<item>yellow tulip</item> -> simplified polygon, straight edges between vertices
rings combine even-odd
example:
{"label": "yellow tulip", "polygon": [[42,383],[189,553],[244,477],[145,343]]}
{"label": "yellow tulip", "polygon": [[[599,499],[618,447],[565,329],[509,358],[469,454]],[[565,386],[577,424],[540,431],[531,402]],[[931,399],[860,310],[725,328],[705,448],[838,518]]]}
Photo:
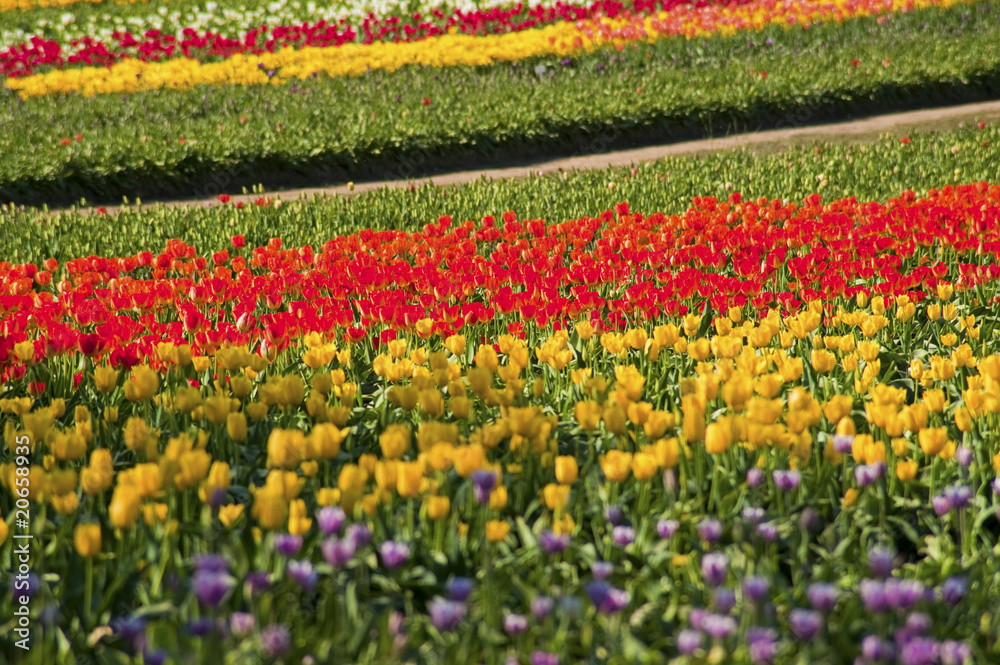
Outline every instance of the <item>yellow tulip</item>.
{"label": "yellow tulip", "polygon": [[649,480],[655,476],[658,470],[655,456],[651,453],[645,452],[639,452],[634,455],[632,459],[631,466],[632,473],[638,481],[644,482]]}
{"label": "yellow tulip", "polygon": [[[494,510],[501,510],[506,507],[508,500],[508,491],[506,487],[502,485],[500,485],[491,492],[489,502],[489,507]],[[507,470],[511,470],[510,466]]]}
{"label": "yellow tulip", "polygon": [[74,530],[74,548],[79,555],[84,558],[91,558],[100,554],[102,546],[101,537],[101,528],[99,524],[94,523],[90,524],[77,524]]}
{"label": "yellow tulip", "polygon": [[732,443],[732,422],[731,418],[725,417],[708,425],[705,434],[705,445],[706,449],[710,454],[717,455],[724,453],[729,448]]}
{"label": "yellow tulip", "polygon": [[116,529],[125,530],[130,529],[135,523],[138,517],[140,508],[140,493],[134,486],[126,485],[118,485],[113,492],[111,501],[108,508],[109,518],[112,524]]}
{"label": "yellow tulip", "polygon": [[401,462],[397,464],[397,490],[401,497],[410,498],[419,496],[423,477],[423,470],[422,465],[418,462]]}
{"label": "yellow tulip", "polygon": [[[298,466],[303,457],[305,442],[305,434],[299,430],[287,430],[276,428],[270,433],[267,444],[267,468],[293,469]],[[321,427],[318,425],[315,429]]]}
{"label": "yellow tulip", "polygon": [[224,526],[229,527],[241,517],[244,511],[244,504],[229,504],[219,508],[219,520]]}
{"label": "yellow tulip", "polygon": [[600,406],[597,402],[589,401],[581,401],[576,404],[574,410],[574,415],[581,428],[585,431],[592,431],[596,429],[601,420],[602,414],[602,410]]}
{"label": "yellow tulip", "polygon": [[289,509],[288,526],[288,533],[295,535],[304,535],[311,527],[313,519],[309,518],[304,500],[300,499],[296,499],[291,502]]}
{"label": "yellow tulip", "polygon": [[159,375],[153,370],[148,367],[142,366],[136,366],[133,370],[130,380],[125,383],[125,395],[128,400],[134,402],[140,402],[148,400],[154,396],[160,388]]}
{"label": "yellow tulip", "polygon": [[486,534],[487,538],[490,542],[495,544],[504,540],[508,535],[510,531],[510,524],[504,520],[492,520],[486,523]]}
{"label": "yellow tulip", "polygon": [[611,450],[601,457],[600,464],[603,471],[607,479],[612,482],[618,483],[623,482],[629,477],[631,470],[632,454],[627,452],[616,450]]}
{"label": "yellow tulip", "polygon": [[477,444],[461,446],[455,448],[453,454],[453,465],[458,474],[464,478],[468,477],[474,472],[482,467],[485,459],[485,452],[482,445]]}
{"label": "yellow tulip", "polygon": [[814,370],[819,373],[828,373],[836,367],[837,361],[836,357],[828,351],[820,349],[814,349],[811,353],[811,364]]}
{"label": "yellow tulip", "polygon": [[657,466],[664,469],[673,468],[677,465],[679,459],[680,447],[677,438],[673,437],[668,439],[659,439],[653,446],[653,452]]}
{"label": "yellow tulip", "polygon": [[578,476],[578,465],[574,456],[558,456],[555,461],[555,474],[558,482],[565,485],[570,485],[574,483]]}
{"label": "yellow tulip", "polygon": [[380,446],[383,456],[387,459],[400,459],[406,453],[410,446],[411,434],[411,430],[409,426],[401,424],[390,424],[380,436],[379,441]]}
{"label": "yellow tulip", "polygon": [[563,510],[569,501],[570,494],[570,490],[569,486],[550,483],[543,488],[543,497],[546,507],[557,512]]}
{"label": "yellow tulip", "polygon": [[99,391],[106,394],[112,392],[116,387],[119,375],[118,371],[110,367],[104,366],[95,367],[93,376],[97,387]]}
{"label": "yellow tulip", "polygon": [[913,480],[916,475],[918,468],[917,462],[910,460],[901,460],[896,463],[896,474],[900,481],[907,482]]}
{"label": "yellow tulip", "polygon": [[216,461],[211,464],[207,480],[201,486],[199,490],[199,496],[202,501],[212,503],[216,505],[221,502],[220,498],[225,496],[225,492],[230,487],[231,479],[231,473],[229,464],[223,461]]}
{"label": "yellow tulip", "polygon": [[450,499],[446,496],[432,496],[427,499],[427,513],[430,518],[437,521],[447,519],[450,513]]}
{"label": "yellow tulip", "polygon": [[918,439],[920,446],[924,453],[930,456],[938,455],[944,448],[948,440],[947,429],[943,427],[937,428],[929,428],[921,430],[918,434]]}

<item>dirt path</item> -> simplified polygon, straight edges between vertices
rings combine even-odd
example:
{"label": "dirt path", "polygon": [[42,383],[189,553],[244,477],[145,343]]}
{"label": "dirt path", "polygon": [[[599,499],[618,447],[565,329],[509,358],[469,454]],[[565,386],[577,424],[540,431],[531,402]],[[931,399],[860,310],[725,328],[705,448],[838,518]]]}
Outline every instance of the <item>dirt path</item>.
{"label": "dirt path", "polygon": [[[584,156],[566,158],[510,168],[462,171],[420,179],[374,182],[319,188],[293,189],[267,192],[267,196],[288,201],[303,197],[357,194],[386,187],[397,188],[430,183],[439,186],[457,185],[485,178],[489,180],[523,177],[530,173],[564,170],[583,170],[630,165],[657,160],[668,156],[687,155],[751,147],[758,151],[779,151],[793,145],[815,141],[860,142],[870,140],[883,133],[916,130],[947,130],[970,122],[1000,119],[1000,100],[940,108],[888,114],[844,122],[765,131]],[[217,199],[198,200],[193,199],[143,204],[142,208],[164,205],[173,207],[219,204]],[[232,194],[232,201],[250,202],[261,194]],[[104,207],[110,213],[120,207]]]}

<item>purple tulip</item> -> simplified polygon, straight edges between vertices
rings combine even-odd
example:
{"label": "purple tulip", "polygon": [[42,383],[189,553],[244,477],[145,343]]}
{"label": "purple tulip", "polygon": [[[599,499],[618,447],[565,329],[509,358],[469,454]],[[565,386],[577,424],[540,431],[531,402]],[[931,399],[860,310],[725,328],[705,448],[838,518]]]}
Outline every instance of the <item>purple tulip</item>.
{"label": "purple tulip", "polygon": [[796,470],[776,470],[772,473],[775,485],[779,491],[787,492],[793,490],[799,486],[801,479],[801,473]]}
{"label": "purple tulip", "polygon": [[548,617],[551,613],[554,607],[554,600],[550,597],[543,595],[538,595],[533,598],[530,603],[531,612],[534,617],[540,621]]}
{"label": "purple tulip", "polygon": [[407,561],[410,555],[410,548],[404,543],[399,543],[391,540],[383,542],[380,546],[379,550],[383,563],[387,569],[395,569]]}
{"label": "purple tulip", "polygon": [[316,519],[318,527],[321,533],[328,536],[338,533],[346,520],[346,513],[341,507],[325,506],[316,512]]}
{"label": "purple tulip", "polygon": [[770,522],[758,524],[756,530],[765,542],[772,543],[777,539],[778,533],[777,526]]}
{"label": "purple tulip", "polygon": [[865,579],[861,581],[859,591],[861,598],[868,611],[874,613],[880,613],[885,611],[889,608],[888,601],[886,596],[884,583],[878,580],[870,579]]}
{"label": "purple tulip", "polygon": [[684,629],[678,634],[677,641],[677,647],[679,652],[686,655],[690,655],[700,649],[703,643],[704,635],[700,631],[688,629]]}
{"label": "purple tulip", "polygon": [[943,584],[941,588],[942,600],[947,604],[953,606],[957,605],[965,598],[967,586],[967,579],[962,576],[955,576],[947,579]]}
{"label": "purple tulip", "polygon": [[546,554],[553,555],[558,554],[567,549],[570,543],[570,534],[556,534],[550,530],[545,530],[540,536],[539,541],[541,548]]}
{"label": "purple tulip", "polygon": [[286,571],[288,575],[299,587],[305,591],[313,589],[318,581],[318,574],[310,561],[306,560],[299,561],[292,560],[287,563]]}
{"label": "purple tulip", "polygon": [[966,644],[951,640],[946,640],[940,644],[940,656],[942,665],[963,665],[972,658],[972,652],[970,647]]}
{"label": "purple tulip", "polygon": [[449,632],[456,629],[465,617],[466,613],[466,605],[462,602],[450,600],[439,597],[435,597],[428,605],[428,613],[432,623],[439,632]]}
{"label": "purple tulip", "polygon": [[937,516],[942,517],[950,511],[952,507],[948,498],[943,495],[939,495],[932,498],[932,505]]}
{"label": "purple tulip", "polygon": [[355,553],[355,545],[353,540],[348,537],[341,539],[334,537],[329,537],[321,544],[321,550],[325,561],[335,568],[342,568],[352,559]]}
{"label": "purple tulip", "polygon": [[620,611],[626,607],[631,600],[630,593],[615,588],[606,582],[601,580],[597,580],[591,582],[586,585],[585,590],[592,604],[603,614],[612,614]]}
{"label": "purple tulip", "polygon": [[834,450],[841,455],[853,453],[852,452],[854,440],[854,435],[835,435],[832,439],[832,445]]}
{"label": "purple tulip", "polygon": [[696,608],[691,611],[688,619],[692,628],[697,631],[703,631],[703,622],[710,614],[710,612],[701,608]]}
{"label": "purple tulip", "polygon": [[363,548],[371,543],[372,535],[370,530],[366,524],[352,524],[347,528],[346,537],[353,542],[355,549]]}
{"label": "purple tulip", "polygon": [[229,573],[229,562],[222,554],[203,554],[195,557],[194,562],[194,572]]}
{"label": "purple tulip", "polygon": [[613,614],[621,611],[626,608],[631,600],[631,596],[627,591],[615,588],[611,588],[604,600],[598,608],[601,613],[606,614]]}
{"label": "purple tulip", "polygon": [[902,580],[890,579],[886,580],[885,587],[887,600],[890,606],[898,610],[907,610],[911,608],[919,602],[925,597],[925,588],[922,582],[914,580]]}
{"label": "purple tulip", "polygon": [[810,533],[818,532],[822,526],[822,520],[817,511],[810,507],[806,507],[799,516],[799,524],[803,531]]}
{"label": "purple tulip", "polygon": [[967,485],[955,484],[945,489],[944,494],[953,509],[962,509],[968,505],[973,495],[972,491]]}
{"label": "purple tulip", "polygon": [[529,659],[530,665],[559,665],[559,658],[557,654],[548,652],[538,651],[533,651],[530,655]]}
{"label": "purple tulip", "polygon": [[403,635],[403,627],[405,619],[405,615],[399,611],[394,611],[390,613],[387,622],[387,629],[390,635],[394,637]]}
{"label": "purple tulip", "polygon": [[723,614],[729,614],[736,603],[736,595],[735,590],[725,587],[719,587],[714,590],[713,597],[713,602],[716,612]]}
{"label": "purple tulip", "polygon": [[893,634],[894,641],[899,649],[901,649],[911,640],[919,636],[915,633],[904,626],[896,629]]}
{"label": "purple tulip", "polygon": [[701,521],[697,527],[697,532],[700,539],[705,542],[712,544],[716,543],[722,537],[723,527],[721,522],[713,518],[709,518]]}
{"label": "purple tulip", "polygon": [[970,447],[963,445],[958,448],[955,453],[955,459],[962,467],[968,467],[972,464],[973,458],[973,452]]}
{"label": "purple tulip", "polygon": [[861,648],[862,658],[869,663],[882,662],[887,662],[893,660],[895,656],[895,648],[892,643],[881,639],[874,635],[869,635],[862,640]]}
{"label": "purple tulip", "polygon": [[868,567],[875,576],[885,579],[891,575],[894,569],[895,551],[885,547],[877,546],[868,551]]}
{"label": "purple tulip", "polygon": [[597,580],[591,582],[586,585],[585,590],[591,603],[596,607],[600,606],[605,602],[612,587],[608,582],[601,580]]}
{"label": "purple tulip", "polygon": [[303,539],[301,535],[283,534],[279,534],[274,537],[275,548],[279,554],[285,557],[294,557],[301,549],[303,543]]}
{"label": "purple tulip", "polygon": [[253,631],[255,624],[255,619],[254,615],[248,612],[235,612],[229,617],[230,630],[231,634],[238,639],[242,639],[250,635]]}
{"label": "purple tulip", "polygon": [[143,650],[143,661],[145,665],[163,665],[167,662],[168,654],[164,649],[156,649],[152,650]]}
{"label": "purple tulip", "polygon": [[615,526],[619,525],[623,518],[623,510],[617,506],[607,506],[604,510],[604,516],[607,522]]}
{"label": "purple tulip", "polygon": [[255,595],[270,588],[270,574],[266,571],[254,571],[247,574],[245,581],[245,588],[248,595]]}
{"label": "purple tulip", "polygon": [[450,600],[458,602],[465,602],[469,597],[475,586],[474,580],[464,577],[454,577],[445,586],[445,593]]}
{"label": "purple tulip", "polygon": [[796,608],[791,611],[789,615],[789,621],[793,634],[799,639],[805,642],[812,640],[815,635],[819,632],[823,624],[823,616],[817,611]]}
{"label": "purple tulip", "polygon": [[615,544],[620,547],[625,547],[632,543],[635,539],[635,531],[632,527],[624,525],[614,526],[612,534],[612,539]]}
{"label": "purple tulip", "polygon": [[667,469],[663,471],[662,478],[663,484],[666,491],[671,493],[675,491],[676,487],[676,477],[673,469]]}
{"label": "purple tulip", "polygon": [[728,638],[735,634],[737,630],[737,626],[736,622],[732,617],[719,615],[715,614],[711,614],[705,618],[702,624],[704,631],[712,638],[718,640],[723,640]]}
{"label": "purple tulip", "polygon": [[212,633],[215,629],[215,622],[209,617],[203,617],[191,620],[186,625],[187,630],[193,637],[204,637]]}
{"label": "purple tulip", "polygon": [[753,627],[747,630],[746,640],[749,653],[751,660],[754,665],[768,665],[773,662],[777,652],[777,634],[773,629],[757,627]]}
{"label": "purple tulip", "polygon": [[222,603],[232,586],[232,580],[227,573],[197,571],[193,578],[193,585],[198,602],[208,607],[215,607]]}
{"label": "purple tulip", "polygon": [[922,612],[914,612],[908,616],[905,623],[905,627],[914,635],[920,635],[925,634],[932,628],[932,620],[930,616]]}
{"label": "purple tulip", "polygon": [[504,617],[503,621],[504,631],[509,635],[514,636],[524,633],[528,628],[528,620],[526,616],[518,614],[509,614]]}
{"label": "purple tulip", "polygon": [[834,608],[839,598],[840,593],[835,585],[827,583],[814,583],[808,587],[807,594],[810,604],[814,610],[823,613],[830,613]]}
{"label": "purple tulip", "polygon": [[935,665],[939,657],[939,648],[937,642],[931,639],[923,637],[916,637],[908,642],[901,650],[899,660],[901,665]]}
{"label": "purple tulip", "polygon": [[119,635],[123,642],[132,643],[145,632],[146,622],[144,618],[140,617],[126,617],[118,620],[113,624],[115,632]]}
{"label": "purple tulip", "polygon": [[744,597],[755,604],[761,603],[768,595],[770,586],[770,582],[766,578],[759,576],[749,576],[743,579],[742,588]]}
{"label": "purple tulip", "polygon": [[265,658],[271,660],[276,660],[281,658],[287,654],[291,647],[291,634],[287,627],[279,624],[272,624],[263,628],[260,635],[261,649]]}
{"label": "purple tulip", "polygon": [[611,562],[603,561],[593,562],[591,566],[591,571],[595,578],[602,581],[607,579],[613,572],[614,566]]}
{"label": "purple tulip", "polygon": [[762,522],[765,515],[763,508],[751,506],[745,506],[742,511],[742,518],[751,525],[756,525]]}
{"label": "purple tulip", "polygon": [[725,581],[727,574],[728,559],[723,553],[706,553],[702,559],[702,571],[707,584],[714,587],[721,586]]}
{"label": "purple tulip", "polygon": [[679,528],[679,522],[669,519],[662,519],[657,522],[656,527],[656,531],[661,539],[669,539],[673,537]]}
{"label": "purple tulip", "polygon": [[473,484],[473,492],[476,500],[479,505],[484,505],[489,502],[491,493],[496,485],[497,473],[483,469],[479,469],[471,474],[471,480]]}
{"label": "purple tulip", "polygon": [[880,475],[878,468],[875,464],[870,465],[859,465],[854,468],[855,478],[858,485],[864,487],[872,485],[879,479]]}
{"label": "purple tulip", "polygon": [[751,467],[747,472],[746,478],[749,486],[754,488],[760,486],[763,481],[764,477],[763,471],[756,467]]}

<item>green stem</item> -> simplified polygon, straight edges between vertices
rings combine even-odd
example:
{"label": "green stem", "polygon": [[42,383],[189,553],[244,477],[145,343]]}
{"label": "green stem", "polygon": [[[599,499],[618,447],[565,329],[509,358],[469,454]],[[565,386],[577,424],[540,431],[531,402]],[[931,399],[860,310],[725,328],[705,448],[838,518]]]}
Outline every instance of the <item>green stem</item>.
{"label": "green stem", "polygon": [[84,622],[88,629],[91,627],[93,578],[93,558],[87,556],[85,566],[85,585],[84,608]]}

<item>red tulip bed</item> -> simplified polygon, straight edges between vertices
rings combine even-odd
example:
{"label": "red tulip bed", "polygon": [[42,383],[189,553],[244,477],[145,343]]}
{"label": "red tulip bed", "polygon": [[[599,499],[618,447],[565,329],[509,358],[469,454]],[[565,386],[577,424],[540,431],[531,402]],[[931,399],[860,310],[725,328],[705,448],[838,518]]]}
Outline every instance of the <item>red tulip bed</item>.
{"label": "red tulip bed", "polygon": [[[24,599],[37,647],[53,654],[95,653],[159,663],[213,650],[261,660],[407,659],[430,650],[449,660],[571,662],[597,652],[622,663],[633,650],[754,663],[786,662],[830,652],[868,662],[981,662],[994,646],[981,627],[994,620],[999,450],[994,433],[1000,408],[1000,356],[994,353],[1000,186],[981,182],[869,202],[809,195],[800,201],[698,197],[683,214],[642,214],[624,202],[603,213],[556,223],[514,213],[461,222],[445,216],[416,230],[363,230],[312,245],[288,246],[278,236],[255,248],[240,234],[209,250],[175,239],[156,252],[0,265],[5,462],[0,473],[13,520],[3,528],[5,560],[16,561],[21,533],[36,537],[25,585],[4,601],[9,612]],[[219,203],[238,219],[275,205],[264,199],[248,208]]]}

